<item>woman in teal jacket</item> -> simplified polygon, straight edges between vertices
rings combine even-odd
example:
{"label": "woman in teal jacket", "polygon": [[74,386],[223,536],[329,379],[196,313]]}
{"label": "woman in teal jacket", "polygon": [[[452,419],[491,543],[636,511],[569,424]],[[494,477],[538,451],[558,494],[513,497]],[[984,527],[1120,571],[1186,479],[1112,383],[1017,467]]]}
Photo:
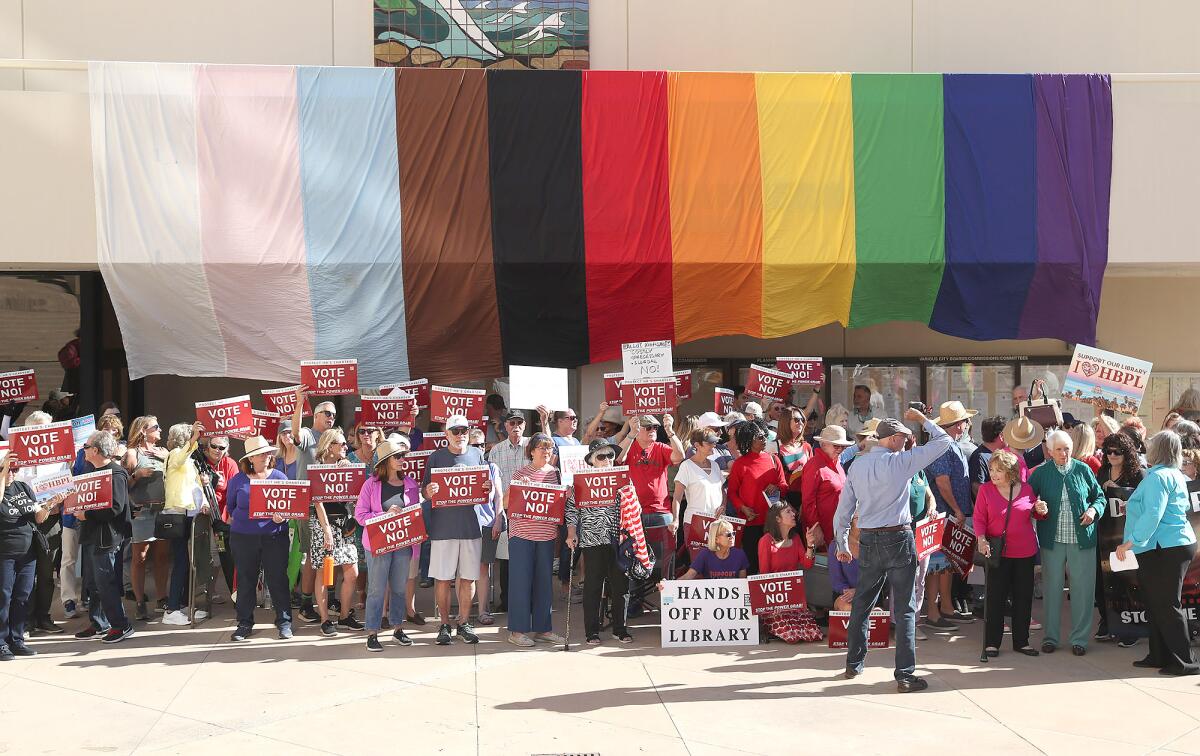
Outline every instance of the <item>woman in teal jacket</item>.
{"label": "woman in teal jacket", "polygon": [[1200,673],[1189,643],[1187,616],[1181,607],[1181,594],[1184,577],[1196,554],[1196,537],[1188,516],[1190,508],[1186,477],[1181,473],[1182,451],[1180,437],[1172,430],[1163,430],[1147,441],[1147,460],[1151,467],[1128,501],[1123,543],[1117,547],[1118,558],[1124,559],[1131,550],[1137,557],[1139,589],[1146,609],[1149,631],[1149,655],[1133,664],[1138,667],[1157,668],[1165,675],[1194,675]]}
{"label": "woman in teal jacket", "polygon": [[[1093,472],[1084,462],[1072,458],[1072,440],[1066,432],[1057,429],[1046,436],[1047,460],[1031,472],[1028,482],[1039,499],[1037,533],[1041,551],[1044,601],[1044,631],[1042,653],[1053,653],[1059,645],[1060,620],[1065,572],[1070,572],[1071,644],[1075,656],[1085,655],[1090,634],[1095,585],[1096,521],[1105,511],[1106,497]],[[1043,503],[1046,511],[1041,513]]]}

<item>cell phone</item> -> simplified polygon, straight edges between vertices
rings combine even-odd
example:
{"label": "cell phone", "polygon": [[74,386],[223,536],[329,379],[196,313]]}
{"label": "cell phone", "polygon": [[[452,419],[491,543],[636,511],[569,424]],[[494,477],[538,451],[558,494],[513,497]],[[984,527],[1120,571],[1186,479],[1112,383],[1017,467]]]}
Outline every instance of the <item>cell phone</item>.
{"label": "cell phone", "polygon": [[908,408],[916,410],[923,413],[926,412],[926,406],[922,402],[918,401],[908,402]]}

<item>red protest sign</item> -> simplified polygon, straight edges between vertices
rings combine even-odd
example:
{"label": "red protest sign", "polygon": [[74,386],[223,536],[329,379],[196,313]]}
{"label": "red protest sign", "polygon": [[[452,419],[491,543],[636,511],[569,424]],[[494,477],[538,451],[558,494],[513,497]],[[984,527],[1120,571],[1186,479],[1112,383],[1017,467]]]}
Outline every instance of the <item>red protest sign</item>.
{"label": "red protest sign", "polygon": [[945,516],[935,516],[919,521],[916,526],[915,540],[918,559],[923,559],[942,548],[942,542],[946,521]]}
{"label": "red protest sign", "polygon": [[430,421],[444,423],[453,415],[465,415],[469,421],[477,421],[483,417],[485,406],[486,391],[482,390],[435,386],[431,388],[430,401]]}
{"label": "red protest sign", "polygon": [[622,410],[625,416],[632,416],[650,414],[666,414],[674,411],[677,405],[677,394],[675,377],[652,378],[635,381],[623,381],[621,388]]}
{"label": "red protest sign", "polygon": [[787,401],[790,397],[792,381],[791,375],[774,369],[752,364],[750,368],[745,390],[747,394],[769,401]]}
{"label": "red protest sign", "polygon": [[448,447],[448,439],[445,432],[430,432],[423,434],[420,449],[422,451],[431,451]]}
{"label": "red protest sign", "polygon": [[276,412],[257,410],[251,410],[251,419],[254,426],[254,434],[261,436],[270,442],[274,442],[278,435],[278,431],[280,423],[280,415]]}
{"label": "red protest sign", "polygon": [[[711,524],[718,518],[714,515],[694,513],[687,525],[685,534],[691,559],[695,560],[701,550],[707,548],[707,533]],[[743,532],[746,522],[745,518],[721,517],[733,526],[733,541],[732,546],[745,549]]]}
{"label": "red protest sign", "polygon": [[323,397],[353,394],[358,394],[358,369],[357,358],[347,360],[318,360],[304,361],[300,363],[301,384],[307,387],[310,395]]}
{"label": "red protest sign", "polygon": [[424,542],[428,538],[420,504],[398,509],[392,509],[367,520],[364,527],[368,545],[373,556],[380,556]]}
{"label": "red protest sign", "polygon": [[824,376],[823,358],[817,357],[777,357],[775,368],[781,372],[790,374],[793,385],[818,385],[823,382]]}
{"label": "red protest sign", "polygon": [[613,373],[605,373],[603,379],[605,403],[610,406],[618,406],[622,405],[621,388],[624,380],[623,373],[617,372]]}
{"label": "red protest sign", "polygon": [[74,461],[75,455],[72,430],[72,422],[68,420],[44,425],[11,428],[9,432],[10,452],[21,465],[32,465],[51,464]]}
{"label": "red protest sign", "polygon": [[269,519],[277,514],[286,519],[304,519],[309,516],[310,500],[309,494],[310,484],[308,480],[299,481],[268,479],[264,480],[251,480],[249,518],[254,519]]}
{"label": "red protest sign", "polygon": [[76,476],[74,480],[75,491],[63,503],[63,514],[76,514],[81,511],[88,511],[111,508],[113,504],[112,471],[108,469]]}
{"label": "red protest sign", "polygon": [[510,520],[525,520],[561,524],[565,519],[566,486],[554,484],[512,482],[508,490],[509,498],[507,514]]}
{"label": "red protest sign", "polygon": [[381,396],[362,396],[361,421],[365,424],[382,428],[391,428],[410,425],[414,423],[417,412],[416,399],[414,395],[401,392],[397,395]]}
{"label": "red protest sign", "polygon": [[0,403],[26,403],[35,401],[39,396],[35,373],[33,369],[0,373]]}
{"label": "red protest sign", "polygon": [[960,525],[946,517],[946,523],[942,541],[942,551],[953,568],[964,579],[972,569],[974,556],[976,548],[976,535],[964,526]]}
{"label": "red protest sign", "polygon": [[713,411],[722,417],[733,411],[734,402],[736,397],[733,390],[724,388],[714,388],[714,404]]}
{"label": "red protest sign", "polygon": [[692,393],[692,381],[691,370],[683,370],[672,373],[676,383],[676,392],[677,400],[685,400],[690,398]]}
{"label": "red protest sign", "polygon": [[[285,418],[290,418],[294,415],[296,401],[295,400],[298,384],[287,387],[276,389],[262,389],[261,393],[268,410],[276,413]],[[306,397],[301,417],[311,417],[311,407],[310,403]]]}
{"label": "red protest sign", "polygon": [[307,466],[307,478],[310,484],[309,493],[311,503],[343,502],[357,499],[366,477],[366,466],[361,464],[342,465],[332,464]]}
{"label": "red protest sign", "polygon": [[406,454],[403,460],[404,464],[403,470],[405,475],[418,483],[422,483],[429,458],[434,450],[430,450],[411,451]]}
{"label": "red protest sign", "polygon": [[800,609],[807,609],[803,571],[791,571],[756,575],[748,578],[748,587],[752,613],[759,614],[770,611]]}
{"label": "red protest sign", "polygon": [[[890,636],[890,616],[887,611],[876,609],[871,612],[868,619],[868,627],[867,648],[889,648]],[[850,612],[844,611],[830,611],[828,623],[828,648],[847,648],[848,644],[847,638]]]}
{"label": "red protest sign", "polygon": [[415,396],[418,408],[428,408],[430,405],[430,388],[428,379],[420,379],[411,381],[388,384],[379,387],[380,394],[389,395],[398,391]]}
{"label": "red protest sign", "polygon": [[574,499],[577,507],[584,508],[593,508],[609,506],[617,501],[620,489],[629,483],[628,466],[617,466],[616,467],[600,468],[585,467],[575,472],[573,478]]}
{"label": "red protest sign", "polygon": [[437,484],[438,489],[429,499],[435,508],[462,506],[473,506],[486,503],[492,494],[484,486],[490,479],[488,465],[441,468],[430,468],[430,484]]}
{"label": "red protest sign", "polygon": [[232,398],[195,403],[197,421],[204,426],[203,436],[223,436],[244,437],[252,435],[255,430],[250,399],[248,395]]}

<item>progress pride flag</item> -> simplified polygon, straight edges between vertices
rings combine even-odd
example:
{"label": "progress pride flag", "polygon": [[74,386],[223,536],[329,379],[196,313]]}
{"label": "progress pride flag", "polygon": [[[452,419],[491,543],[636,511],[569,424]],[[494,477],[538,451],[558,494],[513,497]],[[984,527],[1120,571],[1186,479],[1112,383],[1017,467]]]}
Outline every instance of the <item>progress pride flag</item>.
{"label": "progress pride flag", "polygon": [[232,398],[195,403],[197,421],[204,426],[203,435],[207,437],[216,436],[230,436],[243,438],[254,433],[255,429],[249,395]]}
{"label": "progress pride flag", "polygon": [[324,397],[354,394],[358,394],[358,366],[356,358],[348,360],[320,360],[304,361],[300,362],[301,384],[307,387],[310,395]]}
{"label": "progress pride flag", "polygon": [[566,486],[554,484],[513,482],[508,489],[509,501],[507,514],[511,520],[524,520],[560,524],[565,520]]}
{"label": "progress pride flag", "polygon": [[394,395],[384,396],[361,396],[362,411],[361,416],[361,422],[376,427],[393,428],[414,423],[417,412],[416,399],[413,395],[400,392]]}
{"label": "progress pride flag", "polygon": [[489,480],[489,465],[442,468],[430,468],[430,484],[438,483],[438,491],[430,497],[432,505],[437,508],[463,506],[473,506],[486,503],[490,497],[490,491],[485,490],[484,484]]}
{"label": "progress pride flag", "polygon": [[[268,410],[276,413],[282,417],[292,417],[295,409],[295,397],[299,384],[277,389],[262,389],[261,393]],[[301,417],[311,417],[311,405],[306,397]]]}
{"label": "progress pride flag", "polygon": [[486,392],[482,390],[435,386],[431,388],[430,403],[430,421],[445,423],[452,415],[464,414],[469,421],[479,421],[483,418]]}
{"label": "progress pride flag", "polygon": [[278,514],[287,519],[303,519],[308,517],[310,502],[309,492],[310,484],[308,480],[298,481],[266,479],[268,480],[251,480],[249,515],[250,519],[269,519]]}
{"label": "progress pride flag", "polygon": [[362,464],[341,465],[333,464],[324,464],[320,465],[309,465],[307,469],[307,478],[310,484],[309,493],[311,503],[343,502],[357,499],[366,477],[366,467]]}
{"label": "progress pride flag", "polygon": [[39,397],[34,369],[0,373],[0,403],[14,402],[19,403],[26,403],[34,401]]}
{"label": "progress pride flag", "polygon": [[756,575],[748,578],[748,587],[752,613],[757,614],[777,610],[806,609],[805,585],[802,571],[792,571]]}
{"label": "progress pride flag", "polygon": [[71,420],[46,425],[11,428],[9,432],[10,452],[21,465],[32,465],[51,464],[74,461],[75,455]]}
{"label": "progress pride flag", "polygon": [[364,525],[365,533],[372,555],[377,557],[424,542],[428,538],[420,504],[400,509],[393,509],[368,519]]}
{"label": "progress pride flag", "polygon": [[81,511],[89,511],[101,509],[110,509],[113,504],[112,471],[106,469],[74,477],[74,491],[63,503],[63,514],[76,514]]}
{"label": "progress pride flag", "polygon": [[576,506],[582,508],[597,508],[611,505],[616,502],[620,489],[629,483],[628,466],[616,466],[605,468],[586,467],[575,472],[573,478],[574,497]]}

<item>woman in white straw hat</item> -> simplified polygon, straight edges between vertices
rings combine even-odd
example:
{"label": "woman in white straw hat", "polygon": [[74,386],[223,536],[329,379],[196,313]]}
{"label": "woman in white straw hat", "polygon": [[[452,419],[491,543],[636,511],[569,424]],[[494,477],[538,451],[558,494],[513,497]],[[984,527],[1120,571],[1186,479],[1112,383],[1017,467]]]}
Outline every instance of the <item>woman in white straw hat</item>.
{"label": "woman in white straw hat", "polygon": [[833,541],[833,520],[846,478],[846,473],[839,460],[842,451],[854,445],[847,437],[846,430],[841,424],[829,424],[816,437],[819,446],[801,471],[801,495],[802,507],[801,528],[805,531],[817,524],[814,543],[819,548]]}
{"label": "woman in white straw hat", "polygon": [[230,639],[235,642],[244,641],[252,634],[256,601],[256,580],[261,568],[276,616],[276,625],[281,639],[292,638],[290,598],[287,571],[290,544],[287,522],[279,513],[268,519],[250,519],[251,480],[287,480],[285,475],[272,467],[272,459],[277,449],[261,436],[251,436],[244,441],[245,451],[239,461],[240,472],[227,485],[227,512],[230,522],[230,543],[238,581],[235,604],[237,616],[237,626]]}

